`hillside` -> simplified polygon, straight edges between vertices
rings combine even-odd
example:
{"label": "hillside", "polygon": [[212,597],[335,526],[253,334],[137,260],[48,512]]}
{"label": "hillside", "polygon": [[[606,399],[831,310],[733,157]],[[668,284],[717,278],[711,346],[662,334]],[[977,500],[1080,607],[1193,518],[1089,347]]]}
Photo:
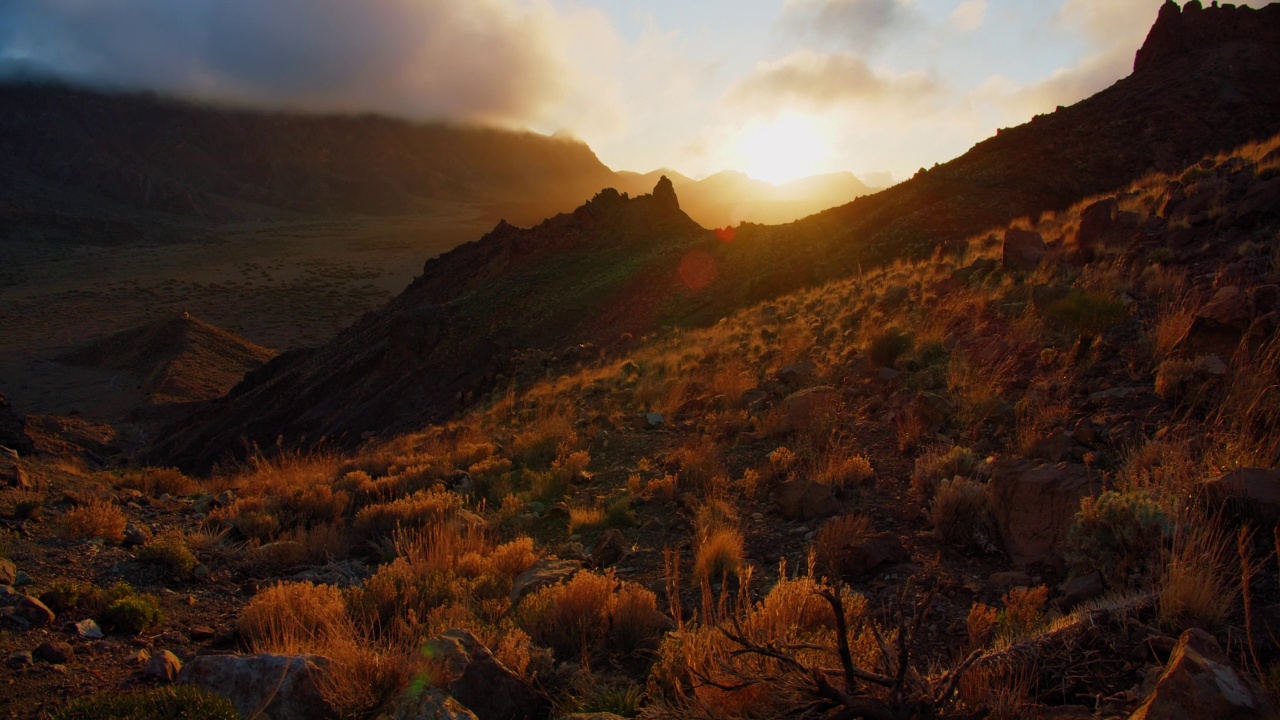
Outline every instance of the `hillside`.
{"label": "hillside", "polygon": [[[589,343],[608,349],[623,345],[621,331],[636,337],[668,325],[706,325],[740,307],[833,278],[846,277],[896,258],[925,257],[939,248],[960,249],[966,238],[1019,216],[1035,218],[1160,169],[1173,172],[1201,157],[1280,132],[1280,7],[1205,9],[1191,2],[1184,11],[1166,4],[1143,47],[1136,72],[1098,95],[985,140],[963,156],[883,192],[785,226],[744,226],[719,238],[701,232],[683,215],[669,217],[662,212],[679,201],[625,200],[610,192],[576,211],[526,231],[502,225],[482,239],[432,261],[406,293],[321,348],[285,356],[163,437],[148,457],[203,471],[220,458],[237,458],[251,445],[335,443],[346,448],[373,434],[447,416],[518,374],[517,360],[530,348],[570,362],[578,356],[572,348]],[[563,308],[566,288],[598,288],[610,302],[586,302],[553,323],[523,322],[525,309]],[[380,354],[389,335],[409,338],[427,354]],[[680,227],[675,236],[649,235],[649,226],[671,220]],[[494,284],[485,281],[518,259],[519,273]],[[439,342],[442,327],[450,327],[456,342]],[[1167,44],[1187,38],[1197,42],[1166,51]],[[543,278],[543,282],[517,282],[514,277]]]}
{"label": "hillside", "polygon": [[70,365],[122,372],[138,385],[150,403],[157,404],[206,400],[223,395],[242,379],[246,373],[256,369],[276,355],[275,351],[254,344],[234,334],[182,312],[178,315],[88,342],[63,354],[60,359]]}

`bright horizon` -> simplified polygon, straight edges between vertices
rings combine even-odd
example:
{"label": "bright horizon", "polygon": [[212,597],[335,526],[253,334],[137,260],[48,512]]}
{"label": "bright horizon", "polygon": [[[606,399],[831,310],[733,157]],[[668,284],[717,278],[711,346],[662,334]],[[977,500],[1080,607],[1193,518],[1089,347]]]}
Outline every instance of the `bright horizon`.
{"label": "bright horizon", "polygon": [[654,0],[640,8],[623,0],[371,0],[357,4],[318,5],[307,0],[83,0],[75,2],[12,1],[0,9],[0,68],[32,70],[73,81],[256,106],[343,112],[370,112],[422,120],[444,119],[571,135],[584,141],[610,169],[643,172],[667,168],[696,179],[730,169],[773,184],[824,173],[851,172],[871,186],[887,186],[911,176],[917,169],[952,159],[998,130],[1083,99],[1126,76],[1162,0],[702,0]]}

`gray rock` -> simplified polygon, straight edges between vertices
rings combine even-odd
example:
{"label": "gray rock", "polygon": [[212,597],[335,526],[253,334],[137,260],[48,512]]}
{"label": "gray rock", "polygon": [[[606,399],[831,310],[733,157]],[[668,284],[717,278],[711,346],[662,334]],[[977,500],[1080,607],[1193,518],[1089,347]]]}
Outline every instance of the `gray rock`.
{"label": "gray rock", "polygon": [[177,677],[177,683],[195,685],[215,694],[228,698],[244,717],[261,717],[265,714],[274,720],[303,720],[330,717],[333,712],[321,695],[317,683],[319,676],[329,665],[328,659],[314,655],[259,654],[246,656],[232,655],[198,655],[183,666]]}
{"label": "gray rock", "polygon": [[18,571],[16,565],[10,560],[6,558],[0,558],[0,585],[10,586],[14,584]]}
{"label": "gray rock", "polygon": [[172,682],[177,679],[182,668],[182,663],[176,655],[168,650],[160,650],[151,656],[144,667],[143,674],[147,677],[153,678],[165,682]]}
{"label": "gray rock", "polygon": [[102,639],[105,635],[101,628],[94,620],[90,618],[76,623],[76,628],[79,635],[87,639]]}
{"label": "gray rock", "polygon": [[55,618],[55,614],[37,598],[24,595],[19,598],[15,606],[14,613],[36,627],[51,625]]}
{"label": "gray rock", "polygon": [[55,664],[64,664],[70,660],[73,655],[73,650],[70,644],[65,642],[56,641],[43,643],[34,650],[32,654],[35,659],[48,663]]}
{"label": "gray rock", "polygon": [[6,666],[13,669],[28,667],[34,664],[33,654],[29,651],[17,651],[9,654],[6,658]]}
{"label": "gray rock", "polygon": [[807,478],[794,478],[780,484],[774,496],[774,503],[785,518],[794,521],[804,521],[828,517],[837,513],[839,507],[833,492],[829,486]]}
{"label": "gray rock", "polygon": [[424,647],[424,655],[430,658],[440,686],[481,720],[531,720],[545,716],[550,707],[549,700],[499,662],[485,646],[466,630],[452,629],[427,641]]}
{"label": "gray rock", "polygon": [[539,561],[516,577],[513,581],[512,588],[509,598],[512,608],[516,607],[524,597],[542,588],[557,584],[565,581],[582,569],[582,563],[574,560],[564,560],[547,558]]}
{"label": "gray rock", "polygon": [[656,428],[662,426],[665,422],[665,417],[660,413],[654,412],[644,413],[643,418],[646,426],[650,428]]}
{"label": "gray rock", "polygon": [[388,712],[380,716],[378,720],[477,720],[476,715],[438,688],[412,685],[398,696]]}
{"label": "gray rock", "polygon": [[1130,720],[1198,720],[1202,718],[1230,718],[1234,720],[1260,720],[1276,717],[1276,709],[1265,692],[1254,679],[1238,671],[1226,658],[1216,640],[1205,631],[1193,627],[1183,633],[1154,689],[1141,706],[1130,716]]}

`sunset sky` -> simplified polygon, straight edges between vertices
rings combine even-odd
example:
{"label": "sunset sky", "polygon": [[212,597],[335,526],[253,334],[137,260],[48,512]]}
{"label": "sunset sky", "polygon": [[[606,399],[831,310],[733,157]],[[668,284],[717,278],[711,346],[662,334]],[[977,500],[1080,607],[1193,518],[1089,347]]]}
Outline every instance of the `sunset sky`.
{"label": "sunset sky", "polygon": [[774,182],[820,172],[851,170],[875,185],[903,179],[919,168],[955,157],[995,131],[1088,96],[1126,75],[1162,0],[595,0],[105,0],[6,0],[0,4],[0,62],[11,71],[42,72],[113,86],[148,89],[253,105],[383,113],[416,118],[443,118],[566,133],[584,139],[611,168],[645,171],[667,166],[696,177],[731,168]]}

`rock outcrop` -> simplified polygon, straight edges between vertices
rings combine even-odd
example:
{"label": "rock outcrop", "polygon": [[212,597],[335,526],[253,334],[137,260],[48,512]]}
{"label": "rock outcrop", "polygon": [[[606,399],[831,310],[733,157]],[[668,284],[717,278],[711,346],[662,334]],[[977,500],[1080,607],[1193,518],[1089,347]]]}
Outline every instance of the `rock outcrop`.
{"label": "rock outcrop", "polygon": [[256,655],[205,655],[194,658],[183,666],[177,677],[177,683],[195,685],[230,700],[243,717],[267,716],[275,720],[309,720],[331,717],[332,712],[320,693],[318,682],[320,673],[328,667],[329,661],[321,656],[300,655],[260,654]]}
{"label": "rock outcrop", "polygon": [[550,707],[549,700],[535,690],[496,659],[491,652],[468,631],[454,628],[426,641],[423,652],[433,665],[433,674],[440,679],[439,685],[480,720],[534,720],[545,716]]}
{"label": "rock outcrop", "polygon": [[1205,631],[1195,628],[1183,632],[1156,686],[1140,708],[1130,716],[1130,720],[1198,720],[1212,718],[1239,720],[1270,720],[1276,717],[1276,709],[1257,682],[1235,668],[1227,659],[1215,639]]}
{"label": "rock outcrop", "polygon": [[25,433],[25,418],[14,409],[4,395],[0,392],[0,446],[6,447],[15,451],[20,455],[28,455],[34,452],[34,447],[31,438]]}
{"label": "rock outcrop", "polygon": [[1006,459],[996,462],[989,487],[995,517],[1004,547],[1013,562],[1018,565],[1037,563],[1059,564],[1062,560],[1061,550],[1069,527],[1083,499],[1094,489],[1088,471],[1084,466],[1064,464],[1038,466],[1021,459]]}

